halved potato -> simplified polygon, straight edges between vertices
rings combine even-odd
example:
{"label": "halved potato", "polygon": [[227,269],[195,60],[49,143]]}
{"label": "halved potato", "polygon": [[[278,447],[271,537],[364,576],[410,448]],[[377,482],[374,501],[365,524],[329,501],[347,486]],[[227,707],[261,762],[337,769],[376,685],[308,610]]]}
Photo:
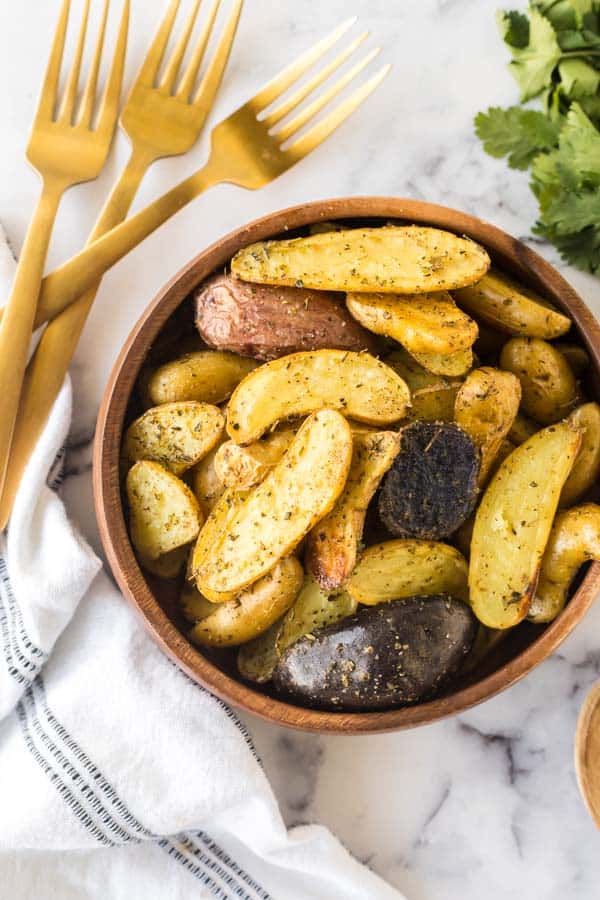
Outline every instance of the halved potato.
{"label": "halved potato", "polygon": [[186,580],[179,595],[179,605],[184,618],[193,625],[210,615],[215,611],[216,606],[200,594],[194,584]]}
{"label": "halved potato", "polygon": [[190,543],[197,537],[203,518],[196,499],[190,489],[178,478],[156,462],[143,460],[134,464],[127,474],[126,488],[130,511],[130,534],[134,546],[141,558],[153,561],[177,548]]}
{"label": "halved potato", "polygon": [[190,640],[203,646],[229,647],[242,644],[255,638],[267,629],[289,609],[302,585],[304,575],[302,567],[294,556],[279,561],[270,571],[232,601],[213,606],[213,612],[201,618],[189,633]]}
{"label": "halved potato", "polygon": [[566,333],[571,327],[570,319],[533,291],[516,282],[493,268],[477,283],[455,291],[455,298],[459,304],[475,316],[500,330],[509,334],[548,339],[555,338]]}
{"label": "halved potato", "polygon": [[281,459],[291,444],[296,434],[294,429],[288,428],[273,432],[261,440],[247,446],[243,447],[230,440],[221,445],[215,456],[215,474],[226,487],[238,490],[246,490],[261,482],[271,470]]}
{"label": "halved potato", "polygon": [[[227,492],[214,509],[199,537],[194,553],[193,568],[199,590],[204,593],[204,587],[217,592],[239,591],[267,573],[278,560],[290,554],[312,527],[331,510],[343,490],[349,470],[352,453],[352,436],[347,421],[334,410],[324,409],[309,417],[298,432],[286,455],[261,484],[246,492]],[[225,498],[230,506],[225,508]]]}
{"label": "halved potato", "polygon": [[409,293],[425,293],[438,290],[449,290],[478,282],[491,265],[488,254],[481,246],[470,240],[439,229],[417,225],[362,228],[317,234],[289,240],[272,240],[253,244],[236,253],[231,263],[231,272],[243,280],[260,283],[297,286],[325,290],[358,292]]}
{"label": "halved potato", "polygon": [[570,506],[575,503],[598,482],[600,475],[600,407],[595,401],[577,407],[570,415],[569,419],[575,427],[582,431],[582,441],[581,446],[561,494],[560,506]]}
{"label": "halved potato", "polygon": [[521,399],[521,386],[517,377],[511,373],[490,367],[482,367],[472,371],[467,377],[457,393],[455,408],[455,421],[472,439],[479,448],[481,453],[480,484],[484,483],[497,454],[518,412]]}
{"label": "halved potato", "polygon": [[577,382],[566,359],[552,344],[538,338],[512,338],[503,347],[500,357],[500,367],[515,374],[520,379],[522,390],[522,410],[540,424],[548,425],[558,421],[568,414],[577,402],[578,394]]}
{"label": "halved potato", "polygon": [[373,605],[402,598],[421,595],[447,594],[468,603],[468,569],[467,562],[458,550],[444,543],[417,539],[398,539],[371,546],[365,550],[347,585],[347,591],[360,604]]}
{"label": "halved potato", "polygon": [[535,591],[541,561],[549,536],[561,491],[580,446],[581,435],[567,420],[539,431],[517,449],[507,458],[491,481],[477,510],[471,545],[469,577],[470,599],[475,613],[481,622],[491,628],[507,628],[517,624],[526,616]]}
{"label": "halved potato", "polygon": [[540,430],[540,425],[519,412],[513,421],[508,433],[508,439],[517,446],[523,443]]}
{"label": "halved potato", "polygon": [[123,445],[123,455],[128,464],[143,460],[151,460],[159,463],[177,475],[181,474],[198,462],[215,446],[223,432],[225,422],[223,414],[217,407],[209,404],[190,401],[168,403],[151,408],[131,424],[127,430]]}
{"label": "halved potato", "polygon": [[600,505],[589,503],[558,513],[553,526],[542,561],[540,575],[534,598],[528,612],[528,618],[538,624],[550,622],[561,612],[565,605],[570,585],[581,565],[588,560],[600,560]]}
{"label": "halved potato", "polygon": [[367,353],[332,350],[295,353],[267,363],[248,375],[235,390],[228,405],[227,418],[227,432],[236,443],[244,445],[256,441],[276,422],[308,414],[323,408],[335,409],[360,422],[376,425],[387,425],[401,420],[410,402],[410,395],[407,385],[395,371]]}
{"label": "halved potato", "polygon": [[223,436],[204,458],[193,467],[190,473],[192,488],[205,517],[209,515],[215,504],[225,491],[225,486],[218,477],[215,468],[215,458],[219,448],[224,441]]}
{"label": "halved potato", "polygon": [[354,569],[364,526],[367,508],[383,476],[387,472],[400,448],[400,435],[396,432],[376,432],[365,434],[354,434],[352,462],[344,490],[333,509],[308,535],[305,560],[308,571],[323,590],[332,591],[342,586]]}
{"label": "halved potato", "polygon": [[185,565],[188,553],[188,547],[184,545],[176,548],[154,559],[149,559],[139,554],[139,561],[142,568],[154,575],[164,579],[172,579],[177,578],[182,571]]}
{"label": "halved potato", "polygon": [[335,624],[356,611],[357,603],[348,593],[344,592],[331,596],[325,592],[311,579],[307,577],[301,590],[288,612],[266,632],[240,649],[237,662],[240,673],[249,680],[260,682],[267,682],[285,650],[299,639],[324,627]]}
{"label": "halved potato", "polygon": [[417,362],[429,371],[436,374],[454,377],[463,375],[469,371],[474,365],[474,356],[471,349],[464,349],[448,354],[418,352],[414,352],[413,355]]}
{"label": "halved potato", "polygon": [[145,383],[145,392],[152,405],[181,401],[197,401],[216,405],[227,399],[237,385],[258,363],[254,360],[242,357],[236,354],[222,351],[201,351],[187,354],[162,365],[149,375]]}
{"label": "halved potato", "polygon": [[423,419],[429,421],[453,421],[455,400],[456,394],[462,382],[462,378],[452,378],[430,372],[418,363],[403,347],[394,351],[385,358],[385,363],[395,370],[406,382],[411,392],[411,406],[407,412],[407,417],[411,420]]}
{"label": "halved potato", "polygon": [[410,352],[429,352],[447,354],[471,347],[476,339],[478,332],[477,324],[458,308],[447,291],[412,295],[348,293],[346,297],[346,305],[352,316],[369,331],[397,340]]}

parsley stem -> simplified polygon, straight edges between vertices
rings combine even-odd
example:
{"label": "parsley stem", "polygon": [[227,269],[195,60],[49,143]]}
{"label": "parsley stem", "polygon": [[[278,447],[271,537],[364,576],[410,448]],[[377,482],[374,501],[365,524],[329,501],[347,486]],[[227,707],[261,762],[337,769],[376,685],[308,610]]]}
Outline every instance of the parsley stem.
{"label": "parsley stem", "polygon": [[579,50],[565,51],[561,54],[561,58],[569,57],[570,58],[579,57],[596,56],[600,56],[600,49],[596,50]]}

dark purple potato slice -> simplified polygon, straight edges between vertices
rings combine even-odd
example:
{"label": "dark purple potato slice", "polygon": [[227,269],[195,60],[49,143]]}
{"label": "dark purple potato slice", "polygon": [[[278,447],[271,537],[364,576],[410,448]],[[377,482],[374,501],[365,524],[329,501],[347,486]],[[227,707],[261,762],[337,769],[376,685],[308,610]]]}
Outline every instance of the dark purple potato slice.
{"label": "dark purple potato slice", "polygon": [[285,651],[273,674],[273,684],[277,693],[298,704],[313,708],[346,711],[371,710],[414,704],[432,696],[457,672],[473,645],[479,626],[468,605],[445,594],[407,598],[360,609],[357,613],[335,625],[324,628],[302,638]]}
{"label": "dark purple potato slice", "polygon": [[393,536],[437,540],[443,539],[456,531],[473,511],[477,499],[480,462],[479,450],[469,436],[458,426],[452,423],[416,421],[402,429],[400,450],[392,466],[383,479],[378,502],[379,515],[386,528]]}

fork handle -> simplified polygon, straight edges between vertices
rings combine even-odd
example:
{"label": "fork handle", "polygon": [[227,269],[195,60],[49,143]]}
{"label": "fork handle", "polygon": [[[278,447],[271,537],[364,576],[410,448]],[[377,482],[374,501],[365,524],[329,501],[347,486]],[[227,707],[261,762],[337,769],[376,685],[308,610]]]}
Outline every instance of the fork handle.
{"label": "fork handle", "polygon": [[[4,485],[0,501],[0,531],[7,524],[23,473],[60,390],[100,284],[99,280],[48,324],[25,372]],[[146,170],[153,160],[152,156],[134,149],[128,162],[115,185],[88,240],[88,244],[114,227],[125,218]]]}
{"label": "fork handle", "polygon": [[41,194],[31,220],[20,256],[12,288],[0,328],[0,491],[4,483],[15,421],[33,327],[39,291],[52,230],[61,197],[68,184],[60,180],[45,179]]}
{"label": "fork handle", "polygon": [[207,189],[224,180],[218,165],[212,156],[205,166],[95,242],[48,275],[42,283],[38,308],[47,319],[53,318],[93,284],[111,267],[186,205]]}

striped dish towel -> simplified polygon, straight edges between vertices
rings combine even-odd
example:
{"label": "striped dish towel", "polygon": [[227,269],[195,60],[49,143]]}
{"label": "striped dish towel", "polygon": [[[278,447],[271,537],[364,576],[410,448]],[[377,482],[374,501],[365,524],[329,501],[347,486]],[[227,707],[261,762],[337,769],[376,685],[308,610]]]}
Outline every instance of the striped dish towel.
{"label": "striped dish towel", "polygon": [[[71,415],[71,389],[67,380],[27,470],[6,535],[0,541],[0,896],[17,900],[80,900],[84,898],[141,900],[199,898],[265,900],[400,900],[400,895],[350,856],[325,828],[315,825],[286,829],[251,738],[232,710],[190,680],[165,658],[143,630],[86,543],[69,522],[57,490],[61,476],[56,461],[68,432]],[[5,292],[14,266],[0,238],[0,295]]]}

